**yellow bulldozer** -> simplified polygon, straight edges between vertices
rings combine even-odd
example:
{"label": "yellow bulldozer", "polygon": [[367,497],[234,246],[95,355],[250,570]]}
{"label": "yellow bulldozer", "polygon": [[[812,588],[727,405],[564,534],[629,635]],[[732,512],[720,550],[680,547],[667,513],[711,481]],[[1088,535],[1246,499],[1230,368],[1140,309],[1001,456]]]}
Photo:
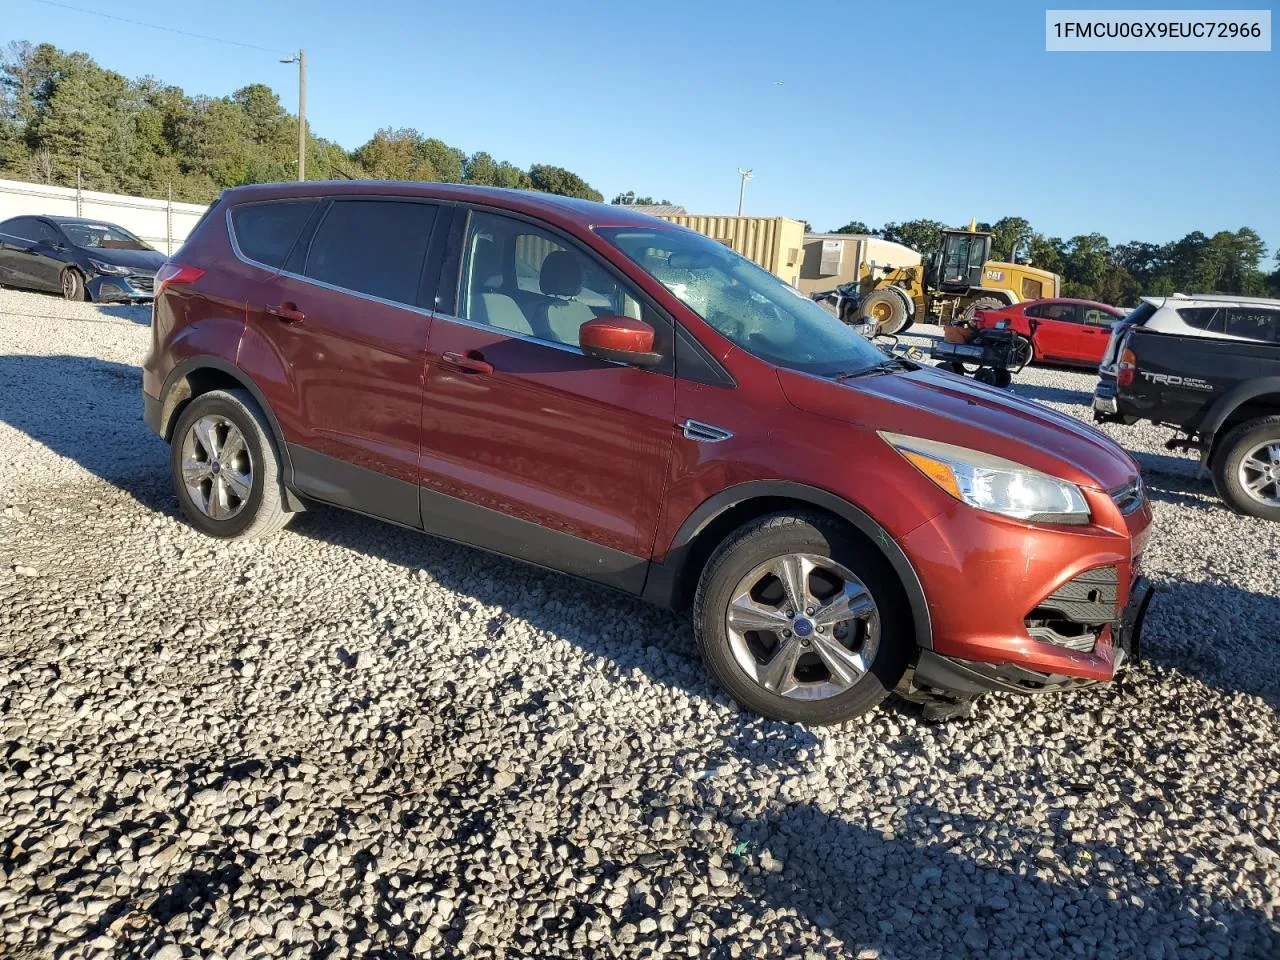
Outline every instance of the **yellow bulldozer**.
{"label": "yellow bulldozer", "polygon": [[869,264],[862,267],[856,302],[849,305],[852,316],[841,317],[847,321],[876,322],[881,333],[898,334],[916,321],[940,323],[971,319],[977,310],[994,309],[1027,300],[1060,295],[1060,276],[1028,265],[989,260],[993,234],[977,230],[972,222],[968,230],[943,230],[941,248],[934,253],[929,263],[897,268]]}

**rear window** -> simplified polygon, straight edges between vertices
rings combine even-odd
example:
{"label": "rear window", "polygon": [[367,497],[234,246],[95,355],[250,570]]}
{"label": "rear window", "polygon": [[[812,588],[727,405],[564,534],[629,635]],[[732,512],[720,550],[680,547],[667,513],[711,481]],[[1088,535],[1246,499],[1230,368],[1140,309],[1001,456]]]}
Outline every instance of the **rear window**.
{"label": "rear window", "polygon": [[1123,321],[1126,325],[1141,326],[1157,311],[1157,307],[1150,302],[1144,301],[1132,311],[1124,317]]}
{"label": "rear window", "polygon": [[314,199],[298,199],[247,204],[232,208],[231,219],[236,242],[244,257],[273,268],[278,268],[283,265],[293,245],[319,201]]}
{"label": "rear window", "polygon": [[412,201],[336,200],[316,230],[309,249],[303,273],[312,279],[398,303],[416,304],[425,257],[437,211],[435,205]]}

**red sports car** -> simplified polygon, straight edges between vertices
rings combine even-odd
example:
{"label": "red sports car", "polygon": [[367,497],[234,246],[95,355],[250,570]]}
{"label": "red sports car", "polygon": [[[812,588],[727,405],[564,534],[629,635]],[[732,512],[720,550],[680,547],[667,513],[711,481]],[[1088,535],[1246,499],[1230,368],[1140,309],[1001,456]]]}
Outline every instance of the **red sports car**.
{"label": "red sports car", "polygon": [[1023,351],[1029,351],[1028,362],[1039,361],[1096,367],[1101,363],[1108,344],[1111,326],[1125,315],[1125,311],[1109,305],[1081,299],[1051,298],[1027,301],[1006,308],[978,311],[975,317],[978,328],[992,328],[1002,321],[1009,320],[1009,327],[1021,336],[1020,345]]}

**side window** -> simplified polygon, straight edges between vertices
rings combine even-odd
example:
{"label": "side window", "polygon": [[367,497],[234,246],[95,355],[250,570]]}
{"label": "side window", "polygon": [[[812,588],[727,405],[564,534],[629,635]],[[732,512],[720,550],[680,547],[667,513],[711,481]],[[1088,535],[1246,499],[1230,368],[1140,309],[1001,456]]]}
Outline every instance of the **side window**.
{"label": "side window", "polygon": [[555,343],[578,346],[580,325],[597,317],[610,315],[641,316],[640,300],[591,257],[556,236],[526,222],[481,211],[472,212],[466,236],[458,312],[463,319]]}
{"label": "side window", "polygon": [[399,303],[417,305],[425,257],[437,213],[436,206],[420,202],[360,199],[335,201],[317,228],[310,244],[303,270],[305,276],[335,286]]}
{"label": "side window", "polygon": [[30,217],[19,217],[7,222],[5,232],[9,235],[17,238],[34,242],[38,240],[40,236],[35,229],[37,221]]}
{"label": "side window", "polygon": [[1270,342],[1280,342],[1280,310],[1267,309],[1251,307],[1228,307],[1226,311],[1225,331],[1228,335],[1247,338],[1252,340]]}
{"label": "side window", "polygon": [[1046,309],[1048,305],[1044,304],[1037,304],[1026,308],[1023,312],[1026,316],[1034,318],[1044,318],[1046,315]]}
{"label": "side window", "polygon": [[232,208],[231,219],[236,242],[244,257],[273,268],[281,267],[311,214],[320,201],[313,199],[299,199],[248,204]]}
{"label": "side window", "polygon": [[1043,304],[1044,313],[1042,315],[1044,319],[1053,320],[1066,323],[1080,323],[1080,315],[1077,305],[1063,302]]}
{"label": "side window", "polygon": [[1105,327],[1109,327],[1117,320],[1116,316],[1109,311],[1098,308],[1084,308],[1083,318],[1083,322],[1085,326]]}
{"label": "side window", "polygon": [[1215,332],[1223,333],[1223,309],[1216,307],[1201,307],[1197,308],[1184,308],[1177,310],[1179,316],[1187,325],[1196,329]]}

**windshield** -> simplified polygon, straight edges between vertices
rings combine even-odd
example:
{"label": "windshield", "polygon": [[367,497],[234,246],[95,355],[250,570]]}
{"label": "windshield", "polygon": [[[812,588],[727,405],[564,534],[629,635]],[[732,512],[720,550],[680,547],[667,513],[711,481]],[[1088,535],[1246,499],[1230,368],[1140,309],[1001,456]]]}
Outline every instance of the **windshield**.
{"label": "windshield", "polygon": [[826,312],[823,308],[770,273],[711,238],[680,228],[599,228],[597,232],[668,289],[721,334],[746,351],[776,365],[823,376],[858,373],[884,364],[887,357],[864,337]]}
{"label": "windshield", "polygon": [[59,225],[74,245],[81,248],[96,249],[150,250],[152,248],[135,236],[118,226],[108,224],[63,222]]}

